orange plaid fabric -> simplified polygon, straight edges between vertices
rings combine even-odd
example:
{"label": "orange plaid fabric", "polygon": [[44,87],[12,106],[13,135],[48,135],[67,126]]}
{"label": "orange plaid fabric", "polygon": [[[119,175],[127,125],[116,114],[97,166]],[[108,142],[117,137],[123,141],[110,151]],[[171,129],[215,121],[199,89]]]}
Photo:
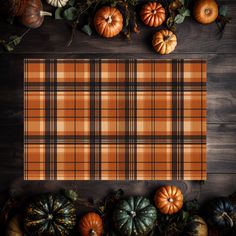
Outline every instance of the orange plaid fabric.
{"label": "orange plaid fabric", "polygon": [[29,180],[174,180],[201,180],[206,179],[206,62],[202,60],[108,60],[104,59],[78,60],[47,60],[31,59],[25,61],[24,104],[24,179]]}

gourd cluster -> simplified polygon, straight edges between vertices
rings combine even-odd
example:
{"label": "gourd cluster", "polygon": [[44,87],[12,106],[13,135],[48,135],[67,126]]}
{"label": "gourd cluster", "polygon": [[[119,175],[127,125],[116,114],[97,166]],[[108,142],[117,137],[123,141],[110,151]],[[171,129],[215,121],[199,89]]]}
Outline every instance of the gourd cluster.
{"label": "gourd cluster", "polygon": [[[156,229],[161,227],[161,217],[169,218],[174,217],[181,212],[191,213],[183,210],[185,202],[183,193],[177,186],[160,186],[157,190],[154,196],[153,200],[143,196],[131,196],[127,198],[119,198],[113,206],[112,211],[108,214],[112,217],[107,218],[107,213],[96,208],[85,213],[78,217],[80,210],[77,203],[78,199],[78,194],[72,190],[62,193],[48,193],[28,199],[19,213],[15,214],[9,219],[6,231],[6,236],[22,236],[26,234],[30,236],[67,236],[71,235],[90,236],[101,236],[105,235],[120,236],[147,236]],[[210,228],[212,227],[219,230],[226,229],[234,236],[236,231],[236,193],[228,197],[219,197],[207,202],[202,211],[194,214],[186,220],[183,230],[179,235],[200,236],[207,236]],[[112,232],[108,232],[106,227],[107,223],[112,225]],[[163,235],[158,232],[150,235]],[[164,227],[170,227],[166,222]]]}

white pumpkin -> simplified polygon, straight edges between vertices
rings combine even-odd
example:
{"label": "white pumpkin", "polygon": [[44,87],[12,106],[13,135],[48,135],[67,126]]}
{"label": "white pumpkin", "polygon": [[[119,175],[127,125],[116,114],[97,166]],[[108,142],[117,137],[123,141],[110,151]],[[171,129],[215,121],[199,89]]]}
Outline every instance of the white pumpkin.
{"label": "white pumpkin", "polygon": [[66,5],[69,0],[47,0],[47,3],[55,7],[62,7]]}

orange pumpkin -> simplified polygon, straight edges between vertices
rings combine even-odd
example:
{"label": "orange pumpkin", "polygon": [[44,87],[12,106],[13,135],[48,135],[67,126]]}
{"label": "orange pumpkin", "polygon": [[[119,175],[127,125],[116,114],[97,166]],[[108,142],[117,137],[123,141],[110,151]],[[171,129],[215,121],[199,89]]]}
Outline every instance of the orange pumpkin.
{"label": "orange pumpkin", "polygon": [[100,216],[97,214],[93,212],[89,212],[91,213],[88,213],[82,217],[79,223],[79,228],[81,235],[82,236],[101,236],[103,231],[103,222]]}
{"label": "orange pumpkin", "polygon": [[119,34],[123,28],[123,17],[121,13],[118,9],[113,7],[112,7],[107,6],[103,7],[96,12],[94,19],[94,24],[95,28],[99,35],[103,36],[108,38],[113,37]]}
{"label": "orange pumpkin", "polygon": [[209,24],[215,21],[218,16],[218,6],[215,0],[197,0],[195,4],[193,9],[193,13],[194,17],[199,23],[204,24]]}
{"label": "orange pumpkin", "polygon": [[156,206],[162,214],[166,214],[170,215],[176,213],[182,208],[183,204],[183,195],[180,189],[175,186],[164,186],[160,188],[159,188],[156,193],[154,199],[155,204]]}
{"label": "orange pumpkin", "polygon": [[175,34],[171,31],[167,30],[161,30],[157,32],[153,35],[152,44],[156,52],[157,52],[160,54],[168,54],[172,52],[175,48],[177,44],[177,38]]}
{"label": "orange pumpkin", "polygon": [[150,27],[155,27],[159,26],[164,22],[166,17],[165,10],[160,3],[154,2],[149,2],[144,5],[143,6],[140,13],[141,19],[145,25],[152,26]]}

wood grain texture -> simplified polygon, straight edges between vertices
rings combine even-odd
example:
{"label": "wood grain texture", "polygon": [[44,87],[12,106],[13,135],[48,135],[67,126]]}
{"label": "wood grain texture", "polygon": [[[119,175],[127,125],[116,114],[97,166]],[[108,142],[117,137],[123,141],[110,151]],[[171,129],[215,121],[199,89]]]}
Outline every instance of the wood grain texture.
{"label": "wood grain texture", "polygon": [[[178,40],[178,47],[174,53],[166,56],[160,56],[154,53],[151,46],[151,37],[156,30],[141,26],[141,34],[132,35],[132,41],[127,41],[121,36],[108,40],[93,34],[91,38],[82,33],[78,32],[72,46],[66,49],[65,45],[69,37],[70,31],[68,24],[61,20],[56,22],[52,18],[47,18],[43,26],[37,30],[32,30],[25,38],[22,44],[12,53],[0,53],[0,79],[1,83],[0,90],[0,154],[1,161],[0,170],[0,205],[9,188],[22,191],[28,194],[35,194],[46,191],[56,191],[62,188],[73,188],[78,189],[81,197],[101,199],[112,189],[123,188],[127,195],[152,195],[157,187],[166,183],[178,185],[189,199],[197,197],[202,201],[218,195],[227,195],[236,189],[235,183],[236,173],[236,69],[236,0],[219,1],[226,4],[233,19],[232,23],[227,26],[224,34],[221,40],[217,34],[217,28],[215,24],[205,26],[198,24],[192,19],[187,19],[185,23],[178,26],[177,32]],[[208,180],[204,183],[188,181],[81,181],[23,181],[23,109],[23,58],[156,58],[160,59],[173,58],[202,58],[208,60],[208,92],[207,96],[208,116],[208,136],[207,140]],[[22,32],[26,29],[20,25],[12,26],[0,21],[0,36],[6,37],[13,33]]]}

